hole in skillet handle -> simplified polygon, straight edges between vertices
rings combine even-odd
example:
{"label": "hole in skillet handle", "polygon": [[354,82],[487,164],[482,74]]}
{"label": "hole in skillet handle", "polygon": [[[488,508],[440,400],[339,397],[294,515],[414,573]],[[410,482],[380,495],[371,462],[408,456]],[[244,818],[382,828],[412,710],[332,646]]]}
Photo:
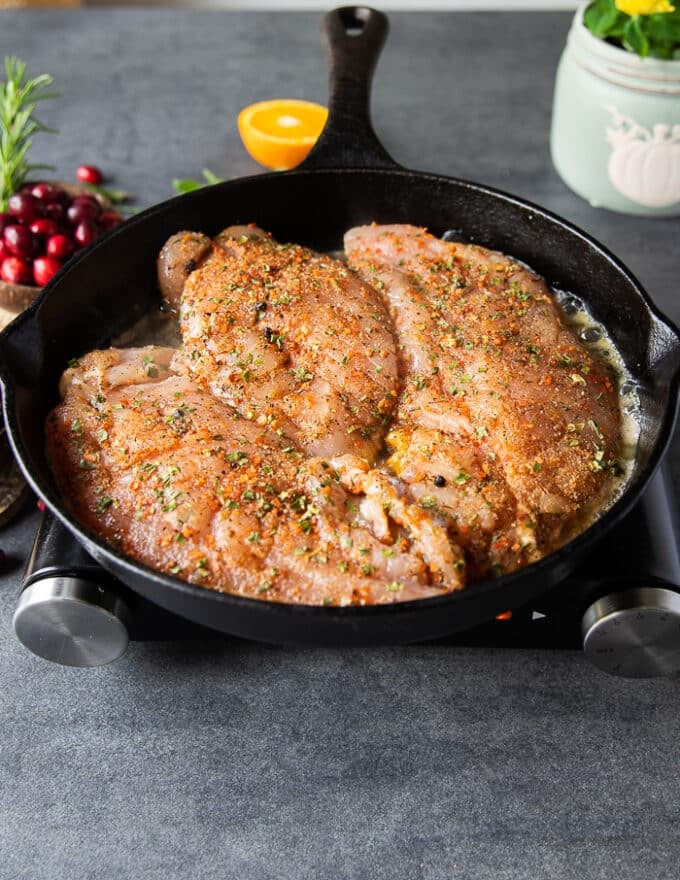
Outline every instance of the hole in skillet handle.
{"label": "hole in skillet handle", "polygon": [[360,36],[363,32],[367,20],[374,11],[365,7],[341,7],[334,11],[338,13],[344,27],[346,36],[351,37]]}
{"label": "hole in skillet handle", "polygon": [[342,7],[330,11],[324,16],[322,29],[329,55],[329,115],[325,126],[316,144],[299,169],[346,168],[395,169],[401,168],[386,151],[374,131],[370,117],[370,96],[372,77],[389,29],[387,17],[383,13],[368,7]]}

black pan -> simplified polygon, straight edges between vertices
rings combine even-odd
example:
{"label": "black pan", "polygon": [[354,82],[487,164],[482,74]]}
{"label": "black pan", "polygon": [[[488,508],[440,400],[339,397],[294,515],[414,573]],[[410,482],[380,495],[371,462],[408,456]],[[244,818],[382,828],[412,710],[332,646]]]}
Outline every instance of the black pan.
{"label": "black pan", "polygon": [[[94,558],[138,594],[186,618],[228,633],[273,642],[380,643],[424,640],[474,626],[507,609],[525,604],[564,579],[634,505],[658,466],[673,430],[680,373],[680,337],[678,331],[656,308],[628,270],[599,243],[555,215],[512,196],[468,181],[405,170],[393,161],[376,138],[369,117],[369,90],[373,69],[387,33],[387,19],[371,9],[348,7],[329,12],[323,23],[331,54],[330,117],[320,140],[304,164],[292,172],[268,174],[223,183],[166,202],[141,213],[68,262],[35,303],[0,336],[0,364],[7,430],[18,460],[33,488]],[[601,519],[565,547],[521,571],[442,597],[386,606],[337,608],[286,605],[218,593],[160,574],[116,552],[74,520],[55,487],[44,452],[44,418],[57,401],[58,380],[69,359],[103,345],[159,303],[154,260],[164,241],[179,229],[197,229],[212,235],[230,224],[256,222],[282,240],[298,241],[320,250],[339,249],[345,229],[371,221],[421,224],[437,235],[454,228],[463,238],[507,253],[529,264],[555,287],[575,294],[587,302],[594,317],[605,325],[641,391],[641,434],[633,473],[626,492]]]}

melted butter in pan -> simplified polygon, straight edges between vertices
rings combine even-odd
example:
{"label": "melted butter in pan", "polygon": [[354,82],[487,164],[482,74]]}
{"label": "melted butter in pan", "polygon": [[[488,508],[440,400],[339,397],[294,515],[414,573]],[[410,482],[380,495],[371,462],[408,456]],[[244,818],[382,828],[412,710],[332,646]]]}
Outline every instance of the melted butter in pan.
{"label": "melted butter in pan", "polygon": [[616,483],[610,502],[613,503],[622,493],[633,471],[640,432],[640,386],[633,378],[627,368],[620,353],[607,333],[605,327],[593,317],[584,301],[572,293],[557,290],[553,290],[556,299],[561,308],[565,322],[585,345],[601,360],[607,363],[615,374],[619,391],[622,442],[619,463],[623,471],[622,477]]}

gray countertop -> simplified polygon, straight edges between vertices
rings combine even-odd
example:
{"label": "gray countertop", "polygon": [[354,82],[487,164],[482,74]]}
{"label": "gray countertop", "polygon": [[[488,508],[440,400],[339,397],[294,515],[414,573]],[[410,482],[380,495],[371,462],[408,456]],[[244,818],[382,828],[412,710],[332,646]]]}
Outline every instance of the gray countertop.
{"label": "gray countertop", "polygon": [[[0,535],[8,560],[0,584],[0,879],[5,880],[245,878],[495,878],[656,880],[677,878],[680,861],[680,680],[622,681],[595,671],[578,652],[419,647],[354,650],[286,649],[233,642],[133,644],[120,662],[93,671],[59,668],[29,655],[11,636],[11,615],[38,514],[32,509]],[[58,136],[38,135],[33,158],[55,164],[55,177],[70,179],[81,162],[97,163],[144,206],[168,198],[174,177],[196,176],[204,166],[226,178],[259,171],[240,145],[234,122],[239,108],[255,100],[288,95],[325,102],[327,73],[318,14],[111,10],[0,11],[0,55],[15,54],[28,61],[30,72],[50,71],[63,97],[44,107],[44,121],[59,128]],[[389,151],[406,166],[483,181],[544,205],[589,231],[626,260],[662,309],[679,322],[677,221],[647,221],[596,210],[565,189],[548,160],[548,135],[554,70],[568,30],[568,13],[430,14],[392,14],[390,37],[375,77],[374,125]],[[680,442],[673,446],[674,485],[680,485]]]}

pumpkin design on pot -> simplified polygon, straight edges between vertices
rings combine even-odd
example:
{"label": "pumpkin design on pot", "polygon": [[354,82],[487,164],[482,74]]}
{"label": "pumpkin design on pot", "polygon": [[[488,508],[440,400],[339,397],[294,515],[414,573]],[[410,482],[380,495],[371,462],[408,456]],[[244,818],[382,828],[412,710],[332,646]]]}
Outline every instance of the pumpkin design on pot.
{"label": "pumpkin design on pot", "polygon": [[622,114],[613,106],[604,106],[612,115],[614,124],[606,129],[606,141],[613,147],[608,163],[608,176],[613,186],[621,193],[635,203],[649,207],[666,207],[680,202],[680,125],[655,124],[651,131],[631,118]]}

